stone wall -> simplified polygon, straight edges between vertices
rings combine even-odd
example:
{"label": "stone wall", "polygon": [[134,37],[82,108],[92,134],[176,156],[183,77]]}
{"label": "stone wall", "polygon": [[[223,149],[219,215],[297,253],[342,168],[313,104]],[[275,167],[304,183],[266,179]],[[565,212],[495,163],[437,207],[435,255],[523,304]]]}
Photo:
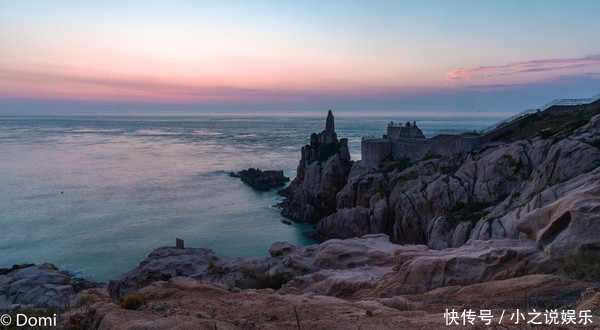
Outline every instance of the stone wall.
{"label": "stone wall", "polygon": [[472,150],[480,147],[479,136],[451,135],[439,135],[430,139],[409,138],[391,139],[381,139],[363,140],[361,143],[361,155],[363,164],[373,167],[378,166],[382,160],[391,155],[395,157],[402,156],[414,159],[420,159],[430,154],[446,154]]}
{"label": "stone wall", "polygon": [[392,149],[390,140],[386,139],[371,139],[367,140],[361,140],[361,155],[362,163],[368,166],[374,167],[379,165],[382,160],[391,154]]}

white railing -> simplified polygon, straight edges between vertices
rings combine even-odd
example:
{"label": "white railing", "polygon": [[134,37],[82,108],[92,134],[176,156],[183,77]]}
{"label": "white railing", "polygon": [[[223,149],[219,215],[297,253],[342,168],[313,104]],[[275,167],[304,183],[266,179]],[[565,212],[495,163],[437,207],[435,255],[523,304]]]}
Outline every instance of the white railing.
{"label": "white railing", "polygon": [[503,120],[492,125],[484,129],[483,130],[484,133],[491,131],[503,125],[504,124],[511,122],[523,116],[528,115],[542,110],[534,109],[528,109],[521,112]]}

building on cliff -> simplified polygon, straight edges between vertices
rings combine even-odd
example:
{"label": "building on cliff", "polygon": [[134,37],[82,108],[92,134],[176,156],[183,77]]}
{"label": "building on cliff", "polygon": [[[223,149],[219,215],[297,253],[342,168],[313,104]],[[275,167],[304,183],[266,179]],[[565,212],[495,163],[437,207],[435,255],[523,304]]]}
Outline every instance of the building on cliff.
{"label": "building on cliff", "polygon": [[551,115],[564,114],[595,107],[600,104],[600,93],[590,98],[578,99],[558,99],[550,102],[538,109],[532,109],[524,111],[510,118],[487,129],[481,135],[473,132],[460,134],[440,134],[430,138],[426,138],[416,124],[416,122],[397,125],[393,122],[388,123],[387,133],[380,138],[364,137],[361,142],[361,153],[362,163],[367,166],[376,167],[385,159],[389,157],[406,157],[416,160],[433,154],[442,155],[474,150],[490,142],[499,135],[518,128],[521,121],[534,113],[546,113]]}
{"label": "building on cliff", "polygon": [[387,130],[387,134],[383,138],[391,138],[395,139],[404,138],[420,138],[424,139],[425,137],[422,132],[418,127],[414,121],[412,125],[408,121],[404,127],[402,124],[395,124],[393,121],[388,124]]}

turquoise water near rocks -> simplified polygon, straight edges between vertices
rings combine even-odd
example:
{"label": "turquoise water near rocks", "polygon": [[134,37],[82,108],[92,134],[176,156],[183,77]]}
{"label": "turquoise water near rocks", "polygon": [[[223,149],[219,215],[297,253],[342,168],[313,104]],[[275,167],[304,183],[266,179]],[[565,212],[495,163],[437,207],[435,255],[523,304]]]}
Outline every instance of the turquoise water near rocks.
{"label": "turquoise water near rocks", "polygon": [[[195,116],[56,116],[12,117],[0,116],[0,268],[27,262],[51,262],[61,268],[98,281],[107,281],[133,268],[156,247],[175,244],[175,237],[183,238],[187,247],[210,247],[220,254],[232,256],[267,256],[270,245],[278,240],[304,245],[316,243],[302,233],[313,230],[308,224],[285,224],[276,205],[281,199],[274,190],[267,192],[255,191],[236,178],[229,177],[228,172],[255,167],[262,169],[282,169],[293,179],[300,155],[300,147],[309,142],[310,133],[324,130],[325,117]],[[339,138],[348,137],[352,160],[360,159],[360,141],[362,136],[383,134],[392,116],[375,118],[337,116],[336,129]],[[502,119],[497,117],[442,117],[413,118],[428,137],[447,128],[469,131],[482,129]]]}

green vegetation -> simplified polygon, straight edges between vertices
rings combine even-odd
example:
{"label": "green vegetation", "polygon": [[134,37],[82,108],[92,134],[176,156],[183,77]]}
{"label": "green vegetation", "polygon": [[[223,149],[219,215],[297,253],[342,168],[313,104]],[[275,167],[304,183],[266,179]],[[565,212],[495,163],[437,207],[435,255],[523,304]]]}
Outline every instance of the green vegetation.
{"label": "green vegetation", "polygon": [[451,166],[445,166],[441,168],[441,172],[444,174],[449,174],[447,175],[453,176],[460,167],[461,165],[461,163]]}
{"label": "green vegetation", "polygon": [[596,138],[590,142],[588,143],[592,146],[596,148],[599,148],[600,150],[600,138]]}
{"label": "green vegetation", "polygon": [[79,308],[92,303],[96,302],[96,300],[91,296],[86,293],[85,293],[77,299],[75,306],[77,308]]}
{"label": "green vegetation", "polygon": [[579,280],[594,281],[600,281],[600,258],[596,257],[592,251],[583,248],[579,253],[566,257],[559,265],[559,270],[571,277]]}
{"label": "green vegetation", "polygon": [[380,165],[381,172],[385,175],[395,170],[399,171],[400,172],[413,165],[415,164],[407,157],[398,157],[398,158],[385,162]]}
{"label": "green vegetation", "polygon": [[147,298],[137,295],[132,295],[120,300],[120,306],[125,309],[132,310],[136,310],[140,308],[142,306],[148,303],[148,302]]}
{"label": "green vegetation", "polygon": [[512,156],[508,154],[505,154],[501,156],[501,160],[504,160],[508,166],[512,168],[513,172],[504,179],[508,181],[513,181],[517,180],[517,174],[518,176],[520,171],[523,167],[523,163],[519,159],[518,161]]}
{"label": "green vegetation", "polygon": [[423,161],[433,159],[437,159],[443,157],[439,154],[435,153],[428,153],[420,160]]}
{"label": "green vegetation", "polygon": [[310,139],[310,145],[305,145],[305,150],[307,150],[309,154],[309,164],[317,160],[320,164],[328,159],[332,156],[340,152],[342,144],[338,142],[326,143],[319,143],[319,135],[313,132]]}
{"label": "green vegetation", "polygon": [[506,160],[507,164],[512,167],[516,167],[520,165],[520,161],[518,164],[514,157],[508,154],[504,154],[501,158]]}
{"label": "green vegetation", "polygon": [[591,118],[600,113],[600,107],[591,109],[576,111],[572,113],[554,116],[547,113],[535,113],[528,116],[520,122],[517,129],[508,131],[495,137],[492,141],[512,142],[520,140],[531,139],[537,136],[547,139],[555,136],[559,138],[563,138],[573,133],[574,130],[588,123]]}
{"label": "green vegetation", "polygon": [[224,274],[225,272],[225,267],[219,263],[214,261],[209,261],[207,265],[206,270],[209,273],[213,273]]}
{"label": "green vegetation", "polygon": [[477,222],[484,216],[488,213],[483,210],[493,205],[493,203],[483,202],[477,199],[473,199],[467,203],[460,203],[454,206],[448,215],[452,218],[456,220],[463,221],[470,221],[473,225]]}
{"label": "green vegetation", "polygon": [[260,278],[259,278],[255,287],[257,289],[262,289],[269,288],[277,290],[279,289],[290,280],[289,278],[282,273],[277,270],[273,275],[267,274]]}

